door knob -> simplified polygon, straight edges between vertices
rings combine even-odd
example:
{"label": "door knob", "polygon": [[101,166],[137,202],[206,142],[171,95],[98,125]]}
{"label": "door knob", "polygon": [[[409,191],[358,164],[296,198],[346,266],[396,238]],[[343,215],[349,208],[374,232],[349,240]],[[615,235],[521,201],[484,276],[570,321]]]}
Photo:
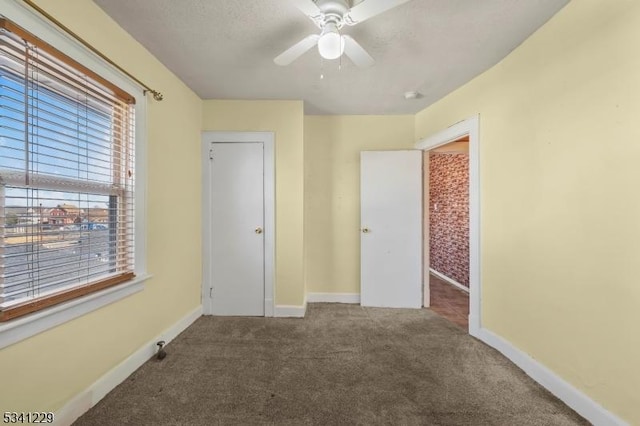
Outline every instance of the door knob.
{"label": "door knob", "polygon": [[368,228],[362,228],[362,233],[370,233],[370,229]]}
{"label": "door knob", "polygon": [[261,234],[263,233],[263,229],[261,227],[257,227],[255,230],[256,235],[257,234]]}

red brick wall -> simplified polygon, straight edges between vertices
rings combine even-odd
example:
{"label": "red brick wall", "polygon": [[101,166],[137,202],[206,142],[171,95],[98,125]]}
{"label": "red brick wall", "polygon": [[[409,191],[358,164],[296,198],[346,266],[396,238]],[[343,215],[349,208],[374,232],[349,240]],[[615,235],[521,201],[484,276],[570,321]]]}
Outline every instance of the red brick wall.
{"label": "red brick wall", "polygon": [[469,286],[469,158],[467,153],[431,153],[429,161],[429,191],[430,267],[439,272],[465,286]]}

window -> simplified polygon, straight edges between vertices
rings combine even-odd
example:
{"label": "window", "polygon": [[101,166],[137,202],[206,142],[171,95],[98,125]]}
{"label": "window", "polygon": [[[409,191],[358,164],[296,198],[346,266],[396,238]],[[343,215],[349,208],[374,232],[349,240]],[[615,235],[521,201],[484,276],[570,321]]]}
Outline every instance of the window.
{"label": "window", "polygon": [[0,18],[0,321],[4,321],[134,279],[134,98],[126,92],[6,19]]}

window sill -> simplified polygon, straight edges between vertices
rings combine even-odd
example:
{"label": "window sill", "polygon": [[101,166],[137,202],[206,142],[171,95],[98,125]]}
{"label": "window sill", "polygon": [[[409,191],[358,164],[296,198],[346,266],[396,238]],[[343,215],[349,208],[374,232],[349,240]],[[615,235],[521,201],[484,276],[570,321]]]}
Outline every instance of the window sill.
{"label": "window sill", "polygon": [[95,293],[57,305],[35,313],[0,324],[0,349],[1,349],[28,338],[110,304],[143,290],[143,282],[152,277],[148,275],[142,275],[130,281]]}

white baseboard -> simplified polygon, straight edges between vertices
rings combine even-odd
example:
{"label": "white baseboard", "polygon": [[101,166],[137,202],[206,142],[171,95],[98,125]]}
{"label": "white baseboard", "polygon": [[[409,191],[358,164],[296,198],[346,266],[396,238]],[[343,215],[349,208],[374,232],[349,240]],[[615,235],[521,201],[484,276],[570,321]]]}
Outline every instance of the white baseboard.
{"label": "white baseboard", "polygon": [[434,275],[444,281],[468,293],[470,292],[469,287],[466,286],[439,272],[431,268],[429,268],[430,273]]}
{"label": "white baseboard", "polygon": [[360,304],[360,293],[308,293],[307,298],[307,303],[333,303],[356,304]]}
{"label": "white baseboard", "polygon": [[485,328],[480,328],[475,337],[499,351],[531,377],[583,417],[596,426],[628,426],[628,424],[607,410],[542,364],[520,350],[503,338]]}
{"label": "white baseboard", "polygon": [[274,315],[276,317],[287,317],[304,318],[306,313],[307,303],[320,303],[324,302],[331,303],[337,303],[360,304],[360,294],[354,293],[307,293],[305,301],[303,305],[276,305]]}
{"label": "white baseboard", "polygon": [[275,317],[287,317],[304,318],[306,311],[306,303],[300,306],[294,305],[276,305],[275,310]]}
{"label": "white baseboard", "polygon": [[55,424],[62,426],[70,425],[78,418],[96,404],[109,392],[122,382],[130,375],[152,357],[153,357],[157,350],[157,341],[164,340],[167,344],[171,341],[202,315],[202,306],[199,306],[172,326],[148,342],[130,356],[99,379],[87,389],[72,399],[59,410],[55,414]]}

